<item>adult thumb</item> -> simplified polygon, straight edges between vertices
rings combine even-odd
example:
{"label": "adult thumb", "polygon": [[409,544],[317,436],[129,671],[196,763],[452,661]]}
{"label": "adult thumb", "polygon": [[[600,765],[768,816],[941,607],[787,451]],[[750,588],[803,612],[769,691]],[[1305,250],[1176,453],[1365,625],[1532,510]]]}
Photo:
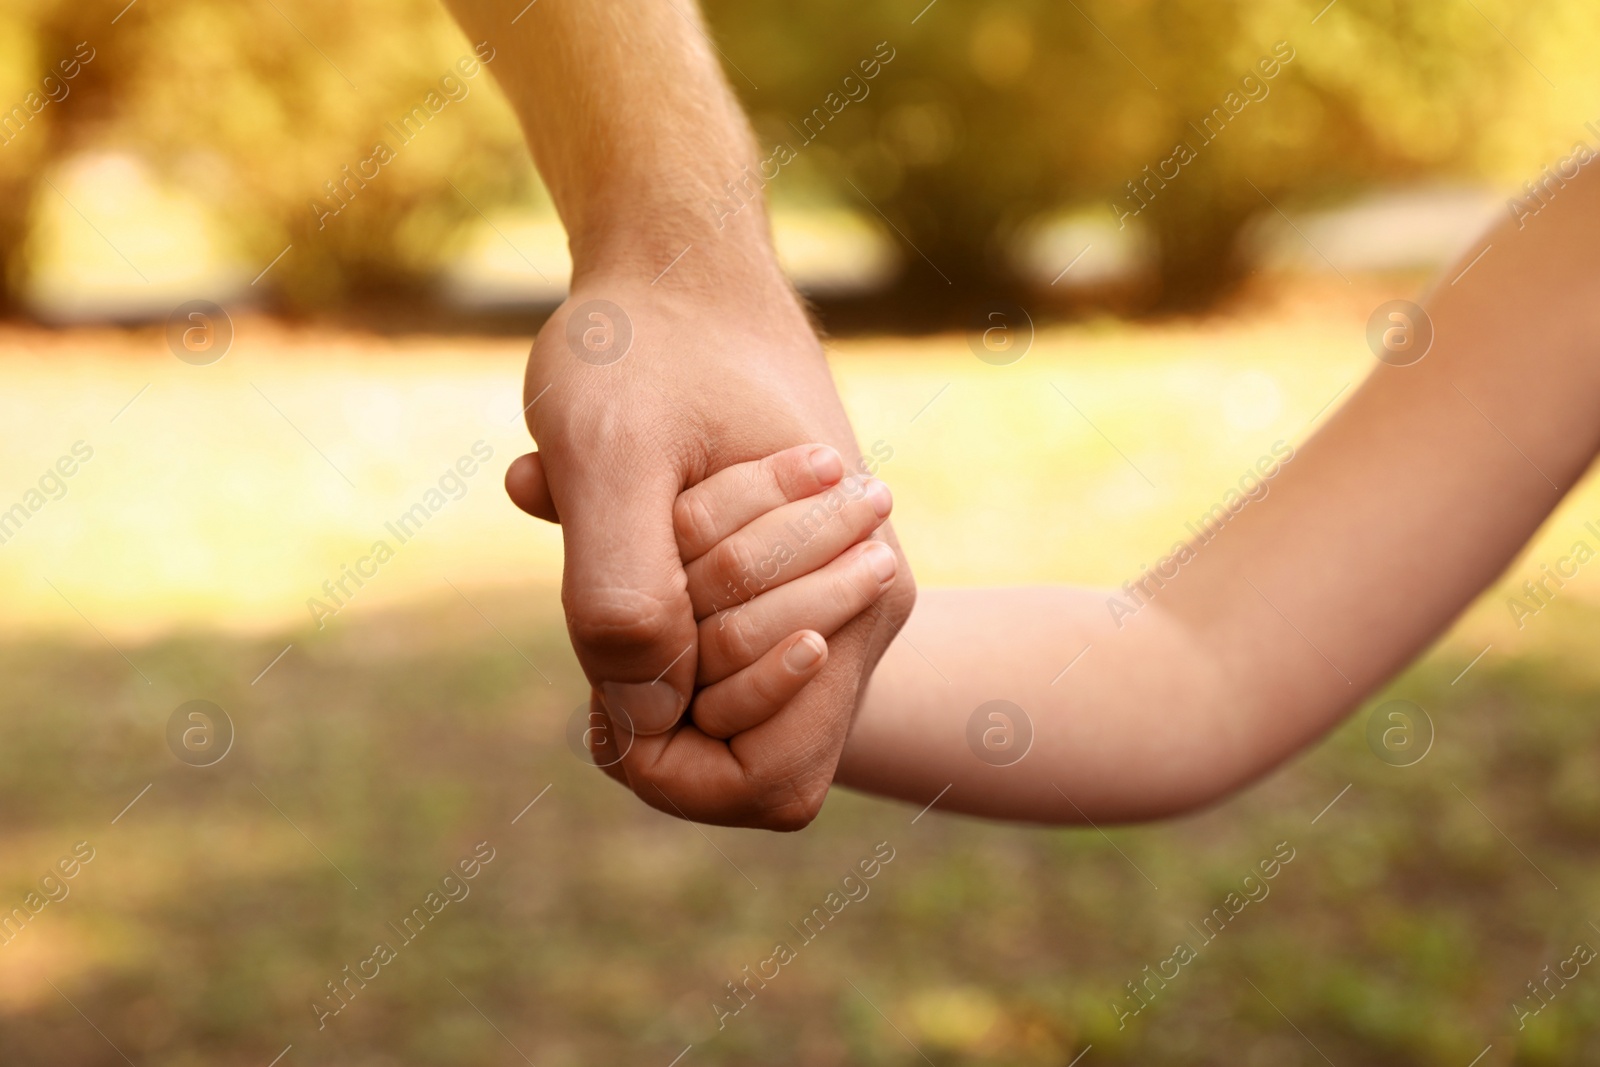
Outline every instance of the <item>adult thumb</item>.
{"label": "adult thumb", "polygon": [[614,455],[597,470],[546,468],[550,493],[562,519],[565,553],[562,599],[575,652],[590,681],[598,688],[616,727],[647,735],[666,732],[678,722],[689,703],[697,665],[696,626],[671,518],[679,486],[675,474],[643,455],[635,463]]}

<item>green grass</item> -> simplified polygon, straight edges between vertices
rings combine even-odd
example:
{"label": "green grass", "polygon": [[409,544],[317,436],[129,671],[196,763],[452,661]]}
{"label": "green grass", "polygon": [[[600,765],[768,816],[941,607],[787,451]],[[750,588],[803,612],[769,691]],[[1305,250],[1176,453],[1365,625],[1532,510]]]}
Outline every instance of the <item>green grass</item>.
{"label": "green grass", "polygon": [[[1310,755],[1215,810],[1171,825],[1113,830],[1021,830],[837,793],[812,829],[790,836],[689,826],[644,807],[568,751],[564,726],[585,691],[547,595],[480,601],[517,651],[457,601],[398,615],[369,615],[314,640],[176,637],[124,650],[150,685],[112,649],[22,640],[0,652],[0,905],[10,908],[74,842],[89,840],[96,856],[0,955],[0,1064],[123,1064],[179,1066],[265,1065],[292,1043],[283,1064],[485,1065],[540,1064],[668,1063],[690,1044],[681,1064],[1066,1064],[1092,1043],[1081,1064],[1321,1064],[1358,1064],[1465,1065],[1492,1041],[1485,1065],[1595,1062],[1600,976],[1586,967],[1520,1035],[1509,1003],[1544,966],[1566,958],[1578,941],[1600,944],[1592,843],[1600,826],[1598,683],[1583,660],[1600,628],[1595,608],[1556,605],[1547,643],[1473,667],[1454,650],[1435,653],[1388,690],[1426,707],[1438,731],[1432,751],[1415,767],[1392,768],[1368,751],[1363,713]],[[345,964],[355,965],[480,840],[497,850],[463,901],[452,903],[319,1033],[312,1002]],[[744,966],[762,961],[879,841],[895,849],[863,900],[850,904],[720,1032],[712,1006]],[[1250,873],[1285,840],[1296,858],[1122,1031],[1110,1005]],[[223,705],[238,729],[233,751],[207,770],[182,765],[165,747],[167,716],[195,696]],[[291,640],[296,646],[254,686],[260,670]]]}
{"label": "green grass", "polygon": [[[1511,1001],[1582,941],[1600,945],[1591,844],[1600,828],[1595,649],[1600,610],[1582,579],[1517,632],[1503,598],[1600,515],[1600,482],[1588,480],[1444,643],[1316,750],[1243,795],[1184,822],[1108,831],[1017,829],[836,793],[813,828],[794,836],[692,827],[649,810],[569,752],[565,726],[587,691],[568,648],[555,596],[560,534],[518,516],[485,481],[323,632],[304,631],[304,599],[473,439],[488,432],[502,460],[526,444],[515,416],[523,343],[285,335],[256,322],[231,358],[198,377],[137,335],[29,334],[0,405],[18,446],[0,467],[6,486],[25,486],[78,435],[96,442],[95,464],[0,557],[9,642],[0,651],[0,919],[80,840],[96,855],[0,954],[0,1064],[264,1067],[292,1043],[280,1065],[517,1065],[609,1063],[712,1065],[992,1063],[1054,1067],[1120,1064],[1471,1064],[1565,1064],[1600,1060],[1600,978],[1587,967],[1519,1032]],[[1025,360],[1004,369],[977,363],[961,337],[860,339],[838,344],[835,371],[862,444],[891,446],[896,527],[924,585],[1119,581],[1159,554],[1276,439],[1299,441],[1370,364],[1360,332],[1381,288],[1252,317],[1137,327],[1092,323],[1044,331]],[[496,858],[323,1029],[312,1006],[463,858],[487,840]],[[880,841],[896,858],[722,1030],[713,1007],[745,966],[759,965]],[[1123,1029],[1113,1007],[1282,842],[1296,858]],[[1366,711],[1394,695],[1429,711],[1438,736],[1415,767],[1389,767],[1366,746]],[[166,747],[168,717],[192,698],[217,702],[238,728],[234,748],[213,768],[185,766]],[[249,388],[256,375],[361,486],[352,490]],[[467,593],[515,649],[443,583]],[[99,643],[78,609],[128,656]],[[151,382],[125,419],[106,420]]]}

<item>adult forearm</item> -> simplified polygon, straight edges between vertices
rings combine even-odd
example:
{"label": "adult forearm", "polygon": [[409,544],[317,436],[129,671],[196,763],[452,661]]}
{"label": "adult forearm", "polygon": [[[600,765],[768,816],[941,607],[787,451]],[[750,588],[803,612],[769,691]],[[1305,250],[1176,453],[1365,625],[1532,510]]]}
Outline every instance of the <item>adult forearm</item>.
{"label": "adult forearm", "polygon": [[[651,279],[688,246],[692,250],[672,269],[679,278],[780,282],[772,255],[760,187],[757,154],[746,120],[721,71],[718,56],[693,0],[545,0],[524,7],[525,0],[446,0],[471,38],[488,40],[498,51],[493,69],[521,123],[537,165],[567,230],[577,276],[597,270]],[[713,201],[730,202],[729,182],[737,193],[734,212],[714,210]]]}
{"label": "adult forearm", "polygon": [[[571,290],[535,340],[525,380],[528,425],[539,445],[539,479],[526,459],[512,465],[507,487],[538,515],[560,515],[566,548],[562,596],[577,658],[604,701],[597,711],[639,735],[614,771],[645,801],[667,812],[701,820],[786,830],[806,825],[824,802],[861,682],[911,608],[916,588],[902,556],[894,586],[872,609],[828,637],[829,657],[820,674],[769,719],[725,741],[702,734],[684,714],[696,690],[698,639],[670,514],[680,492],[725,468],[811,441],[831,443],[854,469],[861,456],[810,321],[777,264],[768,233],[761,168],[750,134],[691,0],[449,0],[470,35],[497,48],[493,70],[506,88],[570,237],[574,266]],[[886,525],[874,536],[899,550]]]}

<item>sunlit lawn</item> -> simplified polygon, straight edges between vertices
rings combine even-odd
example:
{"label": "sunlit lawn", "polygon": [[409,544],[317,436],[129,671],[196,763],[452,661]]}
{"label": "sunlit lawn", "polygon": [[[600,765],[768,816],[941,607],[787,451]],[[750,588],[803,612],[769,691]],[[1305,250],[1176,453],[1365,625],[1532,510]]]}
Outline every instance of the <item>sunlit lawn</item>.
{"label": "sunlit lawn", "polygon": [[[11,506],[79,440],[95,454],[0,552],[0,582],[8,604],[0,625],[89,633],[79,612],[106,633],[146,634],[183,626],[259,632],[307,623],[306,600],[358,558],[477,441],[494,456],[364,588],[335,626],[381,607],[470,589],[554,583],[559,574],[560,533],[509,508],[499,484],[504,465],[529,444],[519,417],[523,340],[383,337],[289,329],[261,319],[242,319],[232,351],[212,367],[192,367],[172,358],[159,332],[0,333],[0,422],[7,430],[0,458],[0,509]],[[1230,318],[1136,328],[1111,322],[1042,331],[1025,358],[1006,368],[980,363],[960,335],[915,340],[853,339],[833,343],[835,372],[864,447],[893,450],[881,473],[896,491],[896,526],[923,585],[1063,581],[1117,584],[1155,560],[1276,441],[1302,442],[1331,400],[1348,396],[1372,363],[1362,340],[1366,313],[1390,289],[1371,286]],[[1600,509],[1600,496],[1586,484],[1534,549],[1530,571]],[[1567,590],[1576,599],[1592,593],[1581,578]]]}
{"label": "sunlit lawn", "polygon": [[[233,352],[207,369],[178,363],[157,334],[5,334],[0,506],[7,506],[79,439],[95,454],[0,553],[6,645],[0,659],[0,916],[82,840],[95,855],[0,953],[0,1064],[234,1065],[299,1064],[670,1064],[748,1064],[1069,1063],[1196,1063],[1465,1064],[1492,1042],[1486,1064],[1581,1062],[1596,1056],[1600,982],[1585,969],[1518,1035],[1511,1000],[1582,941],[1597,942],[1592,840],[1600,825],[1593,645],[1600,622],[1582,584],[1517,636],[1495,597],[1390,691],[1427,707],[1438,732],[1428,757],[1406,769],[1373,758],[1360,716],[1311,756],[1208,814],[1170,826],[1110,832],[1016,830],[837,794],[813,829],[787,837],[688,826],[648,810],[572,756],[565,726],[584,693],[554,602],[560,537],[505,504],[499,472],[527,440],[518,420],[521,341],[379,338],[308,332],[243,319]],[[1366,371],[1364,294],[1203,323],[1051,329],[1011,368],[980,364],[961,337],[838,342],[835,367],[862,441],[890,446],[897,526],[922,582],[1119,581],[1160,552],[1276,440],[1302,441],[1320,409]],[[324,630],[312,629],[304,604],[480,439],[495,456]],[[1279,844],[1296,857],[1124,1030],[1113,1008]],[[165,741],[172,710],[195,697],[215,701],[237,728],[233,750],[211,769],[179,764]],[[410,945],[391,930],[481,841],[496,856]],[[815,941],[801,945],[797,923],[882,841],[895,856]],[[714,1007],[783,940],[797,955],[720,1031]],[[319,1031],[316,1003],[382,940],[398,951]],[[1550,546],[1599,508],[1589,487],[1543,537]]]}

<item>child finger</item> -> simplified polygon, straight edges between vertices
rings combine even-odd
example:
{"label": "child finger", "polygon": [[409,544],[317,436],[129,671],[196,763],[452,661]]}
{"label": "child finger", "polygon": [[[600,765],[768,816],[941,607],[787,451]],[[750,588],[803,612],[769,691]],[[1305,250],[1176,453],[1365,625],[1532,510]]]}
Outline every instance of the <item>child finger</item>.
{"label": "child finger", "polygon": [[820,671],[828,656],[827,644],[820,634],[807,629],[782,641],[751,665],[718,683],[699,691],[692,708],[694,723],[707,735],[723,740],[764,722],[785,705]]}
{"label": "child finger", "polygon": [[811,629],[827,637],[875,602],[894,580],[898,566],[894,553],[885,543],[871,540],[848,550],[820,570],[764,594],[740,606],[705,619],[699,625],[698,685],[711,685],[752,664],[786,636],[802,629]]}
{"label": "child finger", "polygon": [[687,586],[697,620],[804,576],[827,564],[850,546],[865,539],[882,524],[892,509],[892,496],[886,484],[873,478],[864,482],[849,477],[826,492],[770,510],[717,544],[714,548],[685,566]]}
{"label": "child finger", "polygon": [[758,460],[731,466],[684,490],[675,501],[673,520],[682,559],[694,560],[760,515],[791,501],[803,499],[839,482],[845,470],[839,453],[828,445],[812,444],[797,446]]}

